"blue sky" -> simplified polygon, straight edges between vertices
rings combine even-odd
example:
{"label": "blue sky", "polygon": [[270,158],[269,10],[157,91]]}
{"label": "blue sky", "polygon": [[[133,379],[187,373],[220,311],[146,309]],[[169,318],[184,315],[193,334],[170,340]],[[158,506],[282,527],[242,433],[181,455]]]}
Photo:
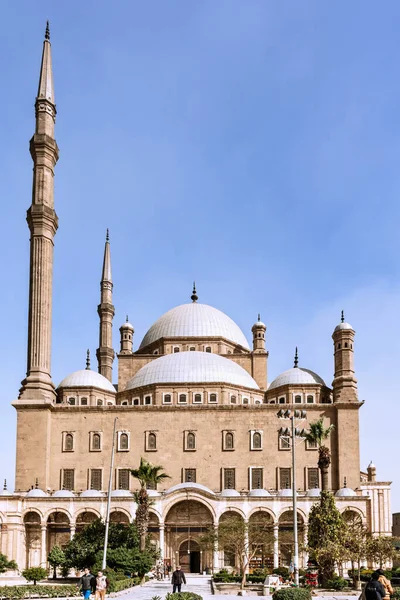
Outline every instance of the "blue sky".
{"label": "blue sky", "polygon": [[24,214],[30,203],[32,166],[27,144],[34,130],[34,109],[45,21],[50,18],[57,108],[56,138],[61,151],[55,179],[56,208],[60,222],[55,249],[53,343],[53,376],[56,383],[73,370],[84,367],[86,348],[97,348],[99,285],[105,230],[110,227],[116,311],[113,345],[118,348],[118,328],[127,313],[135,328],[135,347],[154,320],[169,308],[189,300],[192,280],[196,279],[200,300],[227,312],[251,339],[250,329],[259,311],[268,327],[269,380],[291,365],[295,345],[299,345],[300,365],[317,371],[330,385],[333,376],[332,333],[343,308],[357,332],[355,359],[360,395],[366,401],[361,411],[361,466],[373,459],[380,480],[393,480],[393,510],[400,511],[400,482],[398,478],[398,379],[400,355],[399,211],[400,175],[400,122],[398,118],[400,83],[399,2],[347,2],[240,0],[79,2],[71,0],[67,3],[17,1],[3,5],[0,45],[2,138],[0,193],[2,200],[3,287],[0,296],[3,424],[0,439],[0,475],[13,483],[15,412],[9,403],[16,398],[26,367],[26,348],[29,236]]}

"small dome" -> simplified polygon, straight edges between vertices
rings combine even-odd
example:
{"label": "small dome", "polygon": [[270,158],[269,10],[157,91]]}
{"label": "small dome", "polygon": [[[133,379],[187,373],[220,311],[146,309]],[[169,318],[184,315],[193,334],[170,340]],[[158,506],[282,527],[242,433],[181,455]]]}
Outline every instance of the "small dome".
{"label": "small dome", "polygon": [[372,461],[371,460],[368,466],[368,469],[376,469],[376,468]]}
{"label": "small dome", "polygon": [[269,390],[282,386],[287,385],[302,385],[306,384],[315,385],[325,385],[325,383],[321,377],[314,372],[310,370],[303,368],[298,367],[294,367],[287,370],[279,375],[273,380],[268,389]]}
{"label": "small dome", "polygon": [[342,487],[344,488],[340,488],[335,494],[335,497],[348,497],[355,496],[357,495],[355,491],[350,488],[346,487]]}
{"label": "small dome", "polygon": [[166,491],[168,494],[176,491],[185,490],[201,491],[214,495],[213,491],[207,487],[201,484],[197,483],[186,482],[184,483],[178,484],[173,486],[167,490]]}
{"label": "small dome", "polygon": [[249,493],[248,495],[252,497],[265,497],[270,496],[270,494],[267,490],[263,489],[252,489]]}
{"label": "small dome", "polygon": [[139,350],[162,338],[171,338],[178,337],[191,338],[198,337],[203,338],[222,337],[249,350],[249,346],[245,336],[236,323],[228,316],[219,310],[208,305],[192,302],[193,303],[181,305],[170,310],[159,318],[150,328],[145,335],[140,345]]}
{"label": "small dome", "polygon": [[336,326],[334,332],[342,330],[352,330],[354,331],[353,327],[348,323],[346,322],[342,322]]}
{"label": "small dome", "polygon": [[147,493],[149,497],[157,497],[161,495],[157,490],[147,490]]}
{"label": "small dome", "polygon": [[83,497],[96,497],[103,496],[102,492],[98,490],[97,490],[89,489],[91,490],[86,490],[82,492],[80,496]]}
{"label": "small dome", "polygon": [[64,388],[64,387],[71,388],[94,387],[109,392],[116,393],[115,387],[113,385],[107,378],[100,374],[89,369],[84,369],[72,373],[62,380],[57,389]]}
{"label": "small dome", "polygon": [[120,329],[128,329],[132,331],[134,331],[134,327],[133,326],[130,322],[126,321],[121,325]]}
{"label": "small dome", "polygon": [[308,490],[307,489],[306,496],[316,497],[319,497],[321,492],[321,489],[319,488],[313,488]]}
{"label": "small dome", "polygon": [[237,490],[233,489],[225,489],[220,492],[220,497],[225,497],[240,496],[240,494]]}
{"label": "small dome", "polygon": [[141,368],[131,380],[127,383],[126,390],[154,384],[179,383],[227,383],[236,386],[259,390],[259,386],[246,370],[236,363],[229,359],[219,355],[205,352],[188,351],[165,355],[151,361]]}
{"label": "small dome", "polygon": [[72,491],[68,490],[56,490],[52,495],[53,497],[64,498],[70,497],[74,497],[74,493]]}
{"label": "small dome", "polygon": [[26,497],[47,497],[48,495],[47,493],[42,490],[38,488],[36,488],[29,490],[29,491],[26,495]]}
{"label": "small dome", "polygon": [[118,489],[116,490],[112,490],[111,495],[111,497],[125,497],[132,496],[132,493],[128,490]]}
{"label": "small dome", "polygon": [[[281,497],[293,497],[292,490],[291,488],[287,488],[279,490],[278,495]],[[297,496],[297,493],[296,494]]]}

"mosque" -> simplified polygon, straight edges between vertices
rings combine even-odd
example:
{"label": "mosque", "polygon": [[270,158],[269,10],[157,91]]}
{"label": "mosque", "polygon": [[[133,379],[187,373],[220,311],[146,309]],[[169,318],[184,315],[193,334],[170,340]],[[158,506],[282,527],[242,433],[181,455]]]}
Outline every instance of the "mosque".
{"label": "mosque", "polygon": [[[291,447],[277,413],[280,408],[307,410],[303,427],[323,416],[325,426],[336,425],[327,443],[333,456],[327,485],[335,494],[339,511],[351,510],[362,518],[372,533],[391,535],[390,482],[377,481],[376,468],[371,463],[366,472],[360,472],[359,443],[359,402],[354,368],[355,330],[343,318],[333,329],[333,381],[331,386],[310,369],[299,366],[297,354],[293,366],[270,381],[267,375],[268,356],[265,324],[259,318],[251,328],[252,345],[235,322],[218,309],[200,302],[195,287],[188,302],[173,308],[153,323],[140,343],[134,344],[134,327],[127,321],[120,326],[120,351],[114,356],[112,332],[114,314],[110,240],[106,238],[98,309],[99,325],[98,370],[91,368],[88,356],[86,368],[67,375],[56,387],[51,376],[52,283],[54,238],[58,225],[52,185],[59,151],[54,135],[56,114],[49,27],[45,35],[35,111],[36,127],[30,145],[33,167],[32,203],[26,215],[30,233],[30,264],[27,372],[14,405],[17,412],[17,439],[15,491],[4,490],[0,499],[1,551],[22,568],[47,564],[47,554],[55,544],[63,546],[78,531],[94,519],[105,516],[114,422],[116,417],[115,460],[112,476],[111,521],[127,523],[134,519],[136,507],[132,493],[138,486],[130,474],[142,457],[164,468],[170,477],[159,489],[148,490],[152,498],[150,532],[164,560],[192,572],[232,565],[232,556],[221,551],[201,551],[198,541],[203,531],[234,512],[248,522],[261,516],[271,524],[274,534],[273,550],[261,559],[270,566],[287,565],[291,555],[282,533],[290,528],[293,520]],[[321,482],[317,464],[319,448],[302,440],[296,447],[297,506],[300,540],[307,541],[308,514],[320,491]]]}

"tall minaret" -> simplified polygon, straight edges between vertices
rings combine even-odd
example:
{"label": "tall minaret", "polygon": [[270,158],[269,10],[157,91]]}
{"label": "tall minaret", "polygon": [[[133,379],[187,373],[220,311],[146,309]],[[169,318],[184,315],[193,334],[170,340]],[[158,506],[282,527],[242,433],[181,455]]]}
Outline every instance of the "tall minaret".
{"label": "tall minaret", "polygon": [[353,328],[349,323],[345,322],[344,313],[342,310],[341,317],[341,321],[336,327],[332,336],[334,344],[334,378],[332,384],[334,402],[358,402],[357,381],[355,377],[354,362],[354,344],[355,332]]}
{"label": "tall minaret", "polygon": [[20,400],[37,401],[53,401],[55,397],[54,385],[51,378],[52,285],[54,236],[58,226],[58,219],[54,209],[54,168],[58,159],[58,147],[54,138],[54,130],[56,111],[53,81],[49,25],[47,21],[43,50],[38,91],[35,105],[36,125],[35,132],[30,142],[30,151],[33,161],[33,178],[32,203],[27,213],[27,220],[30,231],[30,274],[27,366],[27,376],[22,382],[20,393]]}
{"label": "tall minaret", "polygon": [[112,322],[115,312],[112,302],[112,294],[113,288],[111,268],[111,263],[109,233],[107,229],[104,255],[102,277],[100,286],[101,292],[101,299],[98,308],[98,314],[100,318],[99,341],[99,347],[96,353],[98,361],[98,371],[112,382],[112,366],[115,355],[112,344]]}

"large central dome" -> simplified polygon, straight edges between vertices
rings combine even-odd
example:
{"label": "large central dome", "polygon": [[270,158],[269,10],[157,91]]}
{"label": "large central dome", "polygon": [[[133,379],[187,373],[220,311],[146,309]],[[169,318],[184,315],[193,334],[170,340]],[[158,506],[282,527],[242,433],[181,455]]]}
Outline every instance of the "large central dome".
{"label": "large central dome", "polygon": [[193,303],[181,305],[170,310],[158,319],[148,330],[141,343],[139,349],[143,348],[162,338],[187,337],[199,337],[203,338],[222,337],[249,350],[249,348],[246,338],[241,330],[234,321],[221,311],[208,305],[193,302]]}
{"label": "large central dome", "polygon": [[239,365],[231,360],[220,355],[203,352],[188,351],[179,353],[165,355],[152,361],[141,368],[126,386],[126,390],[133,389],[149,385],[175,383],[226,383],[236,386],[259,390],[259,386],[247,371]]}

